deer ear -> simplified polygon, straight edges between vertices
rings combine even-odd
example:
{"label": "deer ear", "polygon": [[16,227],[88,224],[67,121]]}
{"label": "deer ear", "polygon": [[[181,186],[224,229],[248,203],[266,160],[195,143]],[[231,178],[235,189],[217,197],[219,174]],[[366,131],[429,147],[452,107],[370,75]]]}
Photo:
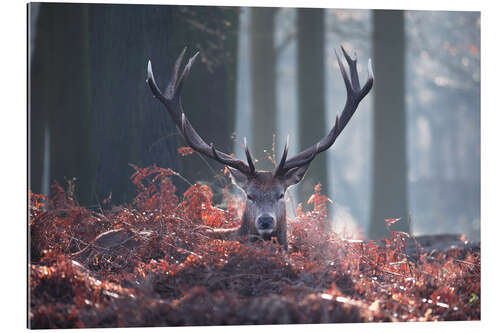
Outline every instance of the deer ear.
{"label": "deer ear", "polygon": [[248,178],[246,174],[238,170],[231,167],[227,167],[229,170],[234,184],[235,184],[243,190],[247,189],[248,182]]}
{"label": "deer ear", "polygon": [[286,186],[289,187],[297,184],[302,180],[306,173],[309,167],[309,164],[306,164],[306,165],[299,167],[294,168],[288,171],[284,176]]}

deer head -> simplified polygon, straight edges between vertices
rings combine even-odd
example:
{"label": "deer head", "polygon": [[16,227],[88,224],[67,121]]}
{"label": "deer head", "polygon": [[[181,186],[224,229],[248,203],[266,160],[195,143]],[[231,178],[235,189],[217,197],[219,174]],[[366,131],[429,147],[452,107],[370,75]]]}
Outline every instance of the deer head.
{"label": "deer head", "polygon": [[196,151],[227,166],[231,174],[233,181],[246,195],[246,206],[241,226],[239,230],[241,235],[254,235],[266,239],[276,236],[279,242],[286,247],[286,214],[284,197],[287,189],[301,181],[305,175],[310,164],[317,154],[330,148],[349,121],[363,98],[368,94],[373,85],[373,75],[370,59],[368,63],[368,78],[364,86],[360,87],[356,63],[356,57],[351,58],[342,46],[341,48],[349,67],[350,79],[336,51],[335,52],[347,92],[347,97],[343,112],[337,117],[334,125],[327,135],[315,144],[292,157],[288,158],[288,137],[279,163],[273,171],[262,171],[256,169],[245,138],[244,145],[246,156],[246,162],[232,157],[216,149],[213,144],[207,144],[194,129],[185,115],[181,101],[181,94],[184,83],[198,54],[190,58],[184,69],[180,78],[178,78],[179,69],[186,50],[182,51],[175,63],[171,80],[168,84],[165,93],[161,92],[156,83],[152,71],[151,62],[148,62],[148,72],[147,81],[152,91],[153,95],[163,103],[189,146]]}

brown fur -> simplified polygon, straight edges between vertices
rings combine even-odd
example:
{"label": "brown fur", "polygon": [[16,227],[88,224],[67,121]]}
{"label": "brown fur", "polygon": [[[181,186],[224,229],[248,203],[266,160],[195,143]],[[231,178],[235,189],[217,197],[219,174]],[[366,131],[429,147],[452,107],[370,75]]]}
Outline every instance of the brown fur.
{"label": "brown fur", "polygon": [[[255,202],[247,200],[242,218],[240,227],[231,229],[213,229],[207,230],[206,234],[212,237],[220,239],[235,239],[241,237],[247,237],[252,240],[262,239],[267,240],[276,237],[279,243],[287,250],[288,245],[287,240],[287,227],[285,201],[278,196],[285,193],[288,186],[285,179],[275,178],[271,172],[265,171],[258,171],[254,177],[250,178],[240,178],[242,175],[235,175],[233,169],[232,173],[234,182],[244,191],[247,196],[255,197]],[[263,213],[270,214],[275,218],[276,222],[272,232],[269,234],[260,235],[257,229],[255,220]]]}

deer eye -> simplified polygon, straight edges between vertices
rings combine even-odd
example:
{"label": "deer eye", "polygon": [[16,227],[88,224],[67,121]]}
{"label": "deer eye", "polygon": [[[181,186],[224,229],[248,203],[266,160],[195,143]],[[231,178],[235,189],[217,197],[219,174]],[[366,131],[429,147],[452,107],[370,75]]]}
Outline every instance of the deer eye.
{"label": "deer eye", "polygon": [[284,197],[284,193],[282,193],[279,195],[279,199],[283,199]]}
{"label": "deer eye", "polygon": [[247,199],[253,201],[254,199],[255,198],[251,195],[248,195],[247,193]]}

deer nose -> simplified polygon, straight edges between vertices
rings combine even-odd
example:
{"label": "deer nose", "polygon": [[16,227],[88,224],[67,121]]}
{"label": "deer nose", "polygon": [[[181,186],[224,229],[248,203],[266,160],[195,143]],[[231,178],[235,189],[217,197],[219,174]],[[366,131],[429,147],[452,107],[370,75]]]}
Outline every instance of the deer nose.
{"label": "deer nose", "polygon": [[274,218],[270,216],[260,216],[258,219],[258,225],[259,229],[264,229],[262,230],[269,229],[273,226],[274,222]]}

